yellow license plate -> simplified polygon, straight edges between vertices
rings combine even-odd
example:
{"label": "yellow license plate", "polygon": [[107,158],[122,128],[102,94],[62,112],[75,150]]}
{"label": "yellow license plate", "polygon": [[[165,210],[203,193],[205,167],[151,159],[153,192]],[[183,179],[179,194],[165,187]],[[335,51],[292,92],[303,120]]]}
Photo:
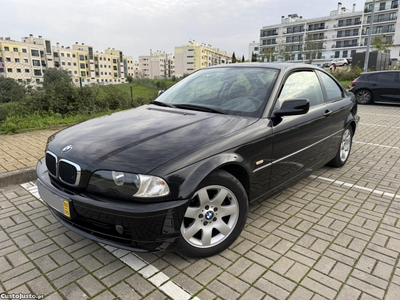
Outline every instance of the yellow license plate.
{"label": "yellow license plate", "polygon": [[63,200],[64,215],[67,215],[65,216],[70,217],[70,215],[69,202],[67,200]]}

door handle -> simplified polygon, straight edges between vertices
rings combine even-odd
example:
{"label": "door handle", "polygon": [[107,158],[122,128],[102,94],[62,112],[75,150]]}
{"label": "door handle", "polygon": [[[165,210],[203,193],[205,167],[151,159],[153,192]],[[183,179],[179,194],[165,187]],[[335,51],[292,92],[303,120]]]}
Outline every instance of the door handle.
{"label": "door handle", "polygon": [[324,114],[325,117],[329,117],[332,113],[332,111],[330,110],[326,110]]}

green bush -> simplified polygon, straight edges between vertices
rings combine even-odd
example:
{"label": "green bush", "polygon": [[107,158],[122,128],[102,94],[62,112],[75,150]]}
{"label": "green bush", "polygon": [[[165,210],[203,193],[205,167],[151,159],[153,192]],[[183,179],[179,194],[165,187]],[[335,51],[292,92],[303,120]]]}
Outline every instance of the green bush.
{"label": "green bush", "polygon": [[349,67],[345,68],[345,67],[332,72],[332,74],[337,80],[342,81],[352,81],[360,76],[360,75],[363,71],[360,67],[356,66],[352,67]]}
{"label": "green bush", "polygon": [[25,88],[12,78],[0,77],[0,103],[5,103],[22,101],[24,99],[25,95]]}

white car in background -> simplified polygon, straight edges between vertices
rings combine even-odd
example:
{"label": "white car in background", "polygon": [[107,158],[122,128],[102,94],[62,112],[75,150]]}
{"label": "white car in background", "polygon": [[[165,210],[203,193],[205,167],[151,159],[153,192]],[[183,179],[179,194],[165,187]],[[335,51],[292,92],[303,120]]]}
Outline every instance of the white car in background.
{"label": "white car in background", "polygon": [[332,60],[331,65],[336,64],[336,66],[345,66],[349,65],[349,61],[347,59],[343,58],[337,58]]}

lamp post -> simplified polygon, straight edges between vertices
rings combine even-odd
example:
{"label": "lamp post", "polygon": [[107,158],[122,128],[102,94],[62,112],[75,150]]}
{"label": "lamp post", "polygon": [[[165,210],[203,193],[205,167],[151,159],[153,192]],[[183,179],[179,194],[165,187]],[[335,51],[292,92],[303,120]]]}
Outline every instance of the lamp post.
{"label": "lamp post", "polygon": [[372,40],[372,34],[374,18],[375,8],[375,4],[376,0],[373,0],[372,4],[372,8],[371,21],[369,27],[368,39],[366,52],[365,59],[364,68],[364,72],[367,72],[368,70],[369,56],[370,52],[370,48]]}

